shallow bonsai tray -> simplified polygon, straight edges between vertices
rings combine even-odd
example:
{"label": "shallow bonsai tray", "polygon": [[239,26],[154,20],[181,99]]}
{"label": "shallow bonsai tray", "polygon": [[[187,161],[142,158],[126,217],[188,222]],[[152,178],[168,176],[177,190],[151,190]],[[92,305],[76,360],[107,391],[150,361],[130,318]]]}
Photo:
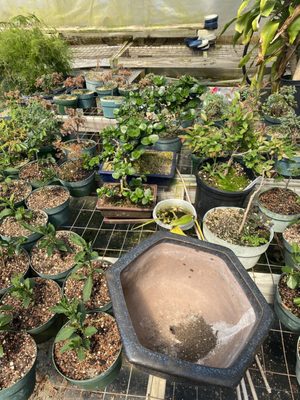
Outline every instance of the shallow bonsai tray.
{"label": "shallow bonsai tray", "polygon": [[[174,154],[172,159],[171,166],[169,174],[145,174],[145,175],[147,179],[147,183],[151,184],[155,184],[160,185],[167,184],[169,180],[173,179],[175,175],[177,158],[177,154],[174,152],[169,152]],[[103,170],[102,168],[103,164],[100,164],[98,173],[101,178],[104,182],[118,182],[112,177],[113,171]],[[141,175],[133,175],[133,177],[138,177]]]}

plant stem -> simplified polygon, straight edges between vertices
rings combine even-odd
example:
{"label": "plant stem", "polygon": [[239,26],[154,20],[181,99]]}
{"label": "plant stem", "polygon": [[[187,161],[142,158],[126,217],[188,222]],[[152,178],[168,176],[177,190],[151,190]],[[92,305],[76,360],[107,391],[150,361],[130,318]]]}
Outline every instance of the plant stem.
{"label": "plant stem", "polygon": [[247,218],[253,201],[256,195],[261,189],[262,185],[264,181],[264,175],[263,173],[262,178],[259,187],[253,192],[250,198],[246,209],[244,213],[241,225],[238,231],[239,236],[240,235],[244,228],[245,224]]}

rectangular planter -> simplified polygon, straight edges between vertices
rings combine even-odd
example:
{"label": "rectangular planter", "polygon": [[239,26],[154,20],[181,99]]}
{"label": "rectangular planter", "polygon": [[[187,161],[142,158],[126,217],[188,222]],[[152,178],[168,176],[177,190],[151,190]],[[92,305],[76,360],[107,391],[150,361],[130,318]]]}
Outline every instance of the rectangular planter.
{"label": "rectangular planter", "polygon": [[[152,184],[165,184],[170,180],[174,178],[176,167],[177,158],[177,154],[175,152],[171,152],[173,153],[173,157],[171,166],[170,173],[165,175],[161,174],[145,174],[145,175],[147,179],[147,183]],[[98,173],[101,178],[103,182],[117,182],[112,176],[113,171],[109,171],[105,170],[102,169],[103,164],[100,164]],[[133,177],[137,177],[141,175],[133,175]]]}
{"label": "rectangular planter", "polygon": [[[112,218],[139,219],[143,218],[144,219],[152,218],[152,212],[156,203],[157,195],[157,185],[148,185],[152,188],[154,197],[153,206],[148,208],[137,207],[123,207],[111,205],[103,206],[99,206],[97,204],[96,208],[100,210],[103,217],[111,219]],[[111,184],[116,186],[119,184]]]}

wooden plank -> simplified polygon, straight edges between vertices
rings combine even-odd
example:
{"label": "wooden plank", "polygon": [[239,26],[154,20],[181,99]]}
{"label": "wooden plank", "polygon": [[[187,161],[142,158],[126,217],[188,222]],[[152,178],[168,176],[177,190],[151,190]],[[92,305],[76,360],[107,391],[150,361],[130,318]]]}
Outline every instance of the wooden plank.
{"label": "wooden plank", "polygon": [[[116,120],[114,119],[109,119],[102,116],[85,116],[86,120],[86,123],[82,126],[80,127],[79,131],[82,132],[98,132],[105,128],[105,127],[113,125],[116,125]],[[68,118],[68,115],[58,116],[59,119],[64,121],[68,119]]]}
{"label": "wooden plank", "polygon": [[158,400],[163,400],[165,399],[166,381],[167,380],[151,375],[149,375],[146,395],[146,399],[149,400],[153,399]]}

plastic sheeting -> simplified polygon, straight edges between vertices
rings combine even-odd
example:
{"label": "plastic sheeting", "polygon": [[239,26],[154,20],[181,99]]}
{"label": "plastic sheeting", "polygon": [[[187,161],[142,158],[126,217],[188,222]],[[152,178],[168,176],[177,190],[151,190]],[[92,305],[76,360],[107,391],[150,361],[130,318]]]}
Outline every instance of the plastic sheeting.
{"label": "plastic sheeting", "polygon": [[234,16],[238,6],[241,0],[144,0],[0,0],[0,20],[6,20],[15,15],[22,14],[33,13],[49,25],[61,28],[73,28],[106,29],[154,27],[173,25],[199,24],[203,21],[203,17],[208,14],[217,13],[220,15],[220,23],[222,24]]}

